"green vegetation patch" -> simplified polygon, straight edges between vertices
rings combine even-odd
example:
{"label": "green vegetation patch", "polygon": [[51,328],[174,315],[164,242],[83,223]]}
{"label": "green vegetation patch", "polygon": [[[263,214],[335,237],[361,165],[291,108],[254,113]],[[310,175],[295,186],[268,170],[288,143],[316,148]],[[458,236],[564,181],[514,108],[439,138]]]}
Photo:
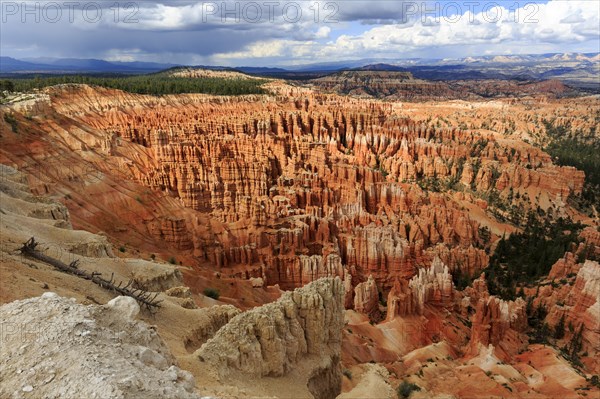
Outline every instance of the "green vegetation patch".
{"label": "green vegetation patch", "polygon": [[214,288],[212,288],[208,287],[210,288],[206,288],[203,290],[203,294],[208,297],[218,300],[220,296],[220,294],[218,290]]}
{"label": "green vegetation patch", "polygon": [[543,149],[553,157],[556,164],[563,166],[572,166],[584,172],[586,177],[582,194],[574,200],[574,204],[578,209],[582,210],[591,215],[591,206],[595,204],[596,208],[600,202],[600,140],[594,136],[594,131],[589,135],[585,135],[580,132],[573,132],[568,127],[555,125],[554,122],[543,120],[546,130],[551,142]]}
{"label": "green vegetation patch", "polygon": [[11,128],[14,133],[18,133],[18,123],[13,114],[5,113],[3,117],[4,121],[11,126]]}
{"label": "green vegetation patch", "polygon": [[403,399],[409,398],[414,391],[420,391],[421,389],[417,384],[411,383],[407,381],[402,381],[402,383],[398,386],[397,390],[398,398]]}
{"label": "green vegetation patch", "polygon": [[531,284],[536,282],[539,278],[548,274],[553,264],[580,241],[578,236],[583,227],[580,223],[575,223],[569,219],[560,217],[555,220],[548,216],[543,218],[539,217],[534,213],[530,211],[523,231],[511,234],[508,238],[504,237],[499,241],[486,272],[490,294],[499,296],[504,299],[516,299],[516,285]]}
{"label": "green vegetation patch", "polygon": [[121,90],[131,93],[157,95],[192,93],[202,93],[216,95],[231,95],[264,94],[268,92],[261,87],[267,80],[232,78],[208,77],[193,78],[181,77],[174,77],[162,74],[151,74],[149,75],[125,76],[115,76],[109,77],[86,75],[70,75],[16,79],[8,80],[6,85],[12,85],[13,90],[19,92],[28,92],[32,90],[60,84],[86,84]]}

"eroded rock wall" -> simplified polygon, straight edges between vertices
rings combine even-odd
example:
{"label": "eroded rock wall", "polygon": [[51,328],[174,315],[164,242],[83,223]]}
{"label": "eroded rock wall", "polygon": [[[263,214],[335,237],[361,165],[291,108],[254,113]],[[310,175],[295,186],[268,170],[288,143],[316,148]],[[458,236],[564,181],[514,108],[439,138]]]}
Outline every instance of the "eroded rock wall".
{"label": "eroded rock wall", "polygon": [[[319,359],[327,359],[328,367],[315,373],[324,373],[321,377],[329,381],[340,380],[339,364],[343,323],[343,303],[344,289],[342,281],[338,278],[324,278],[311,283],[301,288],[286,293],[277,301],[245,312],[235,317],[223,327],[195,353],[201,361],[220,371],[223,376],[234,369],[255,377],[271,376],[281,376],[288,373],[299,363],[308,358]],[[307,375],[307,381],[315,375]],[[321,361],[313,361],[317,366]]]}
{"label": "eroded rock wall", "polygon": [[[397,278],[409,280],[438,256],[450,269],[473,276],[487,266],[486,244],[480,235],[482,215],[473,218],[473,205],[484,214],[489,203],[482,198],[494,191],[508,195],[508,191],[540,193],[553,200],[564,201],[582,188],[583,173],[571,168],[554,166],[550,157],[536,147],[516,145],[487,129],[472,129],[410,117],[398,104],[324,94],[282,85],[270,96],[219,97],[186,95],[156,97],[135,95],[108,89],[74,85],[47,89],[50,101],[45,103],[43,126],[17,114],[24,135],[3,137],[1,160],[35,172],[38,178],[31,182],[36,192],[60,195],[70,210],[75,227],[107,232],[108,237],[159,253],[167,259],[241,279],[262,278],[266,286],[277,284],[283,289],[294,289],[322,277],[350,277],[353,288],[372,275],[380,292],[388,293]],[[474,121],[485,118],[474,110]],[[507,229],[498,225],[495,235]]]}

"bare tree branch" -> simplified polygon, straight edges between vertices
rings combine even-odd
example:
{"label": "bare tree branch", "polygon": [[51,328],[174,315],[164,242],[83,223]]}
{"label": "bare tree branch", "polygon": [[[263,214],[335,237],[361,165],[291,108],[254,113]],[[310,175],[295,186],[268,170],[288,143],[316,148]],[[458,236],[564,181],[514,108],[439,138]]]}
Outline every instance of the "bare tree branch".
{"label": "bare tree branch", "polygon": [[67,265],[59,260],[55,259],[44,254],[36,249],[38,242],[32,237],[24,244],[20,250],[23,255],[36,259],[53,266],[61,271],[93,282],[101,287],[112,291],[122,295],[132,297],[142,306],[144,306],[149,310],[160,307],[161,300],[157,300],[158,293],[153,294],[146,291],[132,288],[133,281],[130,279],[124,287],[122,280],[117,284],[114,283],[114,272],[108,280],[102,277],[102,273],[96,272],[88,272],[78,268],[80,260],[76,260]]}

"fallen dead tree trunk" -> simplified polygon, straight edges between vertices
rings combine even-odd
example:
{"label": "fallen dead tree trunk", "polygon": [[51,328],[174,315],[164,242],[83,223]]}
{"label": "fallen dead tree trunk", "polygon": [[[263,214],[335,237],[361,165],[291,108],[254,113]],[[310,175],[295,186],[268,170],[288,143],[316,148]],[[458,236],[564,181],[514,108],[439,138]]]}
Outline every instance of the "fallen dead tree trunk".
{"label": "fallen dead tree trunk", "polygon": [[89,280],[104,288],[115,292],[121,295],[132,297],[141,305],[149,309],[160,307],[160,300],[157,301],[158,293],[152,294],[142,290],[133,288],[131,279],[124,287],[122,281],[115,285],[114,278],[114,272],[109,280],[100,276],[103,274],[96,272],[89,272],[78,268],[79,260],[75,260],[69,264],[65,264],[59,260],[52,258],[37,250],[36,248],[39,243],[32,237],[22,246],[20,250],[23,255],[36,259],[53,266],[60,271],[77,276],[84,279]]}

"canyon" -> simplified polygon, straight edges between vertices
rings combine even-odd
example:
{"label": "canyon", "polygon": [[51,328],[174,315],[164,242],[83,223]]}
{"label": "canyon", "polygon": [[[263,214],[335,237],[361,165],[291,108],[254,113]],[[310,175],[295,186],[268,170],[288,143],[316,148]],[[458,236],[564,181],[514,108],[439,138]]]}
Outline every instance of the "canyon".
{"label": "canyon", "polygon": [[[14,253],[32,235],[45,245],[44,253],[67,262],[75,259],[159,294],[165,303],[154,316],[141,312],[138,318],[155,325],[163,343],[152,343],[153,351],[171,351],[157,376],[176,363],[174,387],[192,395],[189,378],[195,378],[195,391],[217,397],[279,397],[287,389],[296,397],[396,397],[395,389],[405,380],[421,387],[410,397],[584,397],[599,392],[591,377],[600,374],[600,308],[599,221],[572,205],[585,189],[586,173],[570,166],[561,166],[539,146],[548,138],[542,121],[550,121],[587,137],[598,137],[599,97],[561,98],[569,89],[553,81],[533,85],[483,83],[475,88],[481,93],[494,86],[494,100],[471,94],[455,97],[460,81],[451,88],[401,75],[399,86],[390,85],[386,71],[372,87],[385,101],[327,80],[312,86],[273,80],[264,85],[271,94],[230,97],[195,94],[149,96],[84,85],[58,85],[1,108],[16,121],[17,131],[2,119],[0,158],[2,177],[2,303],[40,296],[48,289],[92,307],[108,303],[113,296],[99,288],[78,289],[76,279]],[[568,249],[536,286],[524,287],[524,297],[505,299],[491,293],[486,270],[501,239],[522,229],[529,211],[570,218],[583,224],[579,246]],[[542,306],[549,310],[542,320],[552,328],[563,321],[565,334],[552,345],[529,342],[531,309]],[[581,340],[580,365],[572,364],[560,351],[574,339]],[[467,287],[460,286],[456,276],[469,276]],[[31,301],[62,301],[49,295]],[[518,86],[522,95],[506,96]],[[211,299],[206,290],[215,290],[220,294]],[[399,93],[421,93],[417,98]]]}
{"label": "canyon", "polygon": [[320,91],[352,96],[362,98],[377,98],[396,101],[450,100],[454,99],[467,100],[477,100],[493,98],[520,97],[536,97],[550,95],[556,97],[563,97],[577,95],[577,90],[570,87],[558,80],[547,80],[543,81],[531,80],[522,81],[510,80],[475,79],[463,80],[428,80],[415,78],[411,72],[406,71],[382,70],[372,70],[368,67],[339,72],[311,80],[315,87]]}

